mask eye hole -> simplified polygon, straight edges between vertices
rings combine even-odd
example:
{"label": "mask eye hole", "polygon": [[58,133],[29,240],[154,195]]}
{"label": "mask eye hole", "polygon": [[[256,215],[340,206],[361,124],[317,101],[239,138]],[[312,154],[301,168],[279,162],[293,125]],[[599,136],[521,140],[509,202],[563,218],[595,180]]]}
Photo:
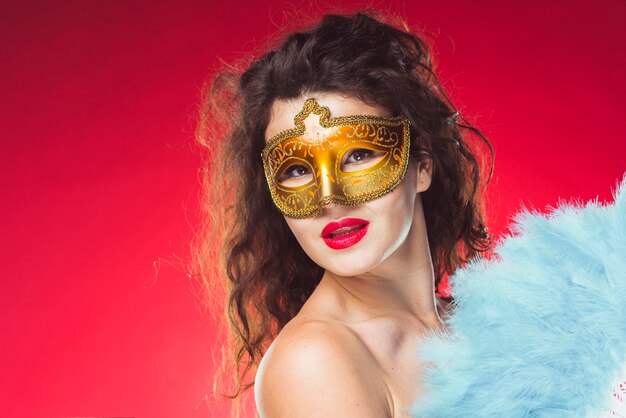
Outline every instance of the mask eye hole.
{"label": "mask eye hole", "polygon": [[313,180],[313,175],[311,169],[307,165],[301,164],[293,162],[295,163],[288,164],[282,169],[277,177],[277,182],[283,186],[293,188],[306,185]]}
{"label": "mask eye hole", "polygon": [[341,166],[341,170],[344,172],[354,172],[366,169],[374,166],[384,158],[387,153],[383,151],[374,150],[365,148],[355,148],[347,151],[343,156]]}

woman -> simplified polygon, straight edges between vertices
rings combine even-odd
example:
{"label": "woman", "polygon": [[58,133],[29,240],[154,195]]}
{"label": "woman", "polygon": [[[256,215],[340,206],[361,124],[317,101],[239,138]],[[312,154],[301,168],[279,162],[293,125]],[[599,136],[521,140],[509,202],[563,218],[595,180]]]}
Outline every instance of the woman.
{"label": "woman", "polygon": [[[208,129],[225,120],[230,127],[215,160],[221,164],[207,180],[209,212],[226,216],[213,225],[224,228],[225,243],[222,249],[228,281],[227,313],[235,336],[234,348],[238,374],[236,396],[253,383],[251,376],[258,367],[254,383],[258,412],[263,417],[401,417],[419,394],[421,367],[415,360],[421,336],[441,329],[446,304],[435,297],[434,289],[444,275],[489,246],[482,209],[481,188],[485,180],[481,164],[468,143],[472,136],[491,151],[488,141],[460,116],[440,86],[426,44],[414,34],[361,12],[351,16],[327,16],[314,28],[290,34],[274,49],[255,59],[241,75],[218,75],[205,105],[200,130],[201,138],[212,136]],[[215,249],[206,238],[205,253]]]}

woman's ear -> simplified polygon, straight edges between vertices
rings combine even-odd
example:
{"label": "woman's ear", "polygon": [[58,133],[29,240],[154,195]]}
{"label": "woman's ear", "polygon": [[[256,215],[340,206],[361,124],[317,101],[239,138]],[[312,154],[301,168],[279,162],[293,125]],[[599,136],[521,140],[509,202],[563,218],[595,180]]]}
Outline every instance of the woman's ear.
{"label": "woman's ear", "polygon": [[430,186],[432,178],[433,170],[433,160],[426,154],[421,156],[422,158],[418,161],[416,169],[417,170],[416,187],[416,192],[419,193],[426,191]]}

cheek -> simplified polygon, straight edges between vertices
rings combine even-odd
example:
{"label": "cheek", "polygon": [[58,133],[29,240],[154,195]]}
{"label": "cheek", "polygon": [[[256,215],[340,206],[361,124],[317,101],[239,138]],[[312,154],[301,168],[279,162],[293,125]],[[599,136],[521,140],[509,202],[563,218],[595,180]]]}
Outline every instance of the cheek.
{"label": "cheek", "polygon": [[388,254],[392,253],[403,243],[412,227],[415,213],[415,208],[417,195],[411,186],[409,187],[412,183],[404,181],[398,188],[388,195],[370,202],[367,205],[377,220],[378,226],[376,230],[377,239],[387,247],[384,252]]}
{"label": "cheek", "polygon": [[415,181],[416,181],[412,164],[410,166],[403,180],[392,192],[377,199],[371,201],[365,204],[380,218],[388,218],[393,222],[404,223],[404,221],[410,222],[412,218],[417,194],[414,188]]}
{"label": "cheek", "polygon": [[387,204],[380,208],[372,208],[377,213],[377,217],[385,222],[389,235],[394,236],[400,235],[404,236],[412,224],[415,198],[404,195],[399,195],[398,198],[386,202]]}

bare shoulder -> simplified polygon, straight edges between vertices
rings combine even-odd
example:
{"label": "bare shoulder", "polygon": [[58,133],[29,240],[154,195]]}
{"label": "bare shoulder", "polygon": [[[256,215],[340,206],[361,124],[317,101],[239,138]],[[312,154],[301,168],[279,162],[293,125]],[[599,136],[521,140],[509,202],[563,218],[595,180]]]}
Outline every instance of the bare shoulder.
{"label": "bare shoulder", "polygon": [[291,323],[281,332],[264,357],[259,368],[255,382],[255,396],[259,413],[262,418],[303,417],[320,417],[339,416],[348,418],[353,417],[386,417],[391,416],[387,390],[372,356],[358,337],[346,327],[332,322],[310,320]]}

